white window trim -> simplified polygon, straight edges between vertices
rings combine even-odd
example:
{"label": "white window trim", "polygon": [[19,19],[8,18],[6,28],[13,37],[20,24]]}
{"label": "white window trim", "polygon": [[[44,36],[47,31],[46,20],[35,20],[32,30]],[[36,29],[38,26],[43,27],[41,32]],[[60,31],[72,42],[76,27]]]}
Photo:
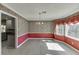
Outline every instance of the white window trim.
{"label": "white window trim", "polygon": [[63,24],[59,25],[56,25],[56,30],[55,34],[62,36],[64,36],[64,34],[59,33],[58,27],[59,28],[58,26],[61,26]]}
{"label": "white window trim", "polygon": [[[69,25],[66,24],[65,27],[65,36],[75,40],[79,41],[79,38],[73,37],[68,35]],[[78,22],[77,24],[79,24]],[[71,25],[71,24],[70,23],[70,25]]]}

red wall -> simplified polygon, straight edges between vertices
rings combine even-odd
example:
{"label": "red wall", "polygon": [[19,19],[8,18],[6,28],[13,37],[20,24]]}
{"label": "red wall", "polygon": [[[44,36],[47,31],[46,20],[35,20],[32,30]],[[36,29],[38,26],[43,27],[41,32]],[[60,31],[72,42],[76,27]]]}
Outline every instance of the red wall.
{"label": "red wall", "polygon": [[28,37],[28,34],[25,34],[19,37],[18,38],[18,45],[19,45],[25,41]]}
{"label": "red wall", "polygon": [[[66,35],[62,36],[54,34],[54,38],[57,40],[59,40],[65,42],[75,48],[79,50],[79,41],[75,40],[76,39],[71,39],[71,38],[64,36]],[[54,21],[55,25],[54,31],[55,29],[56,31],[56,25],[58,25],[63,24],[63,25],[72,23],[75,24],[79,22],[79,15],[77,16],[73,16],[64,20],[58,19]]]}
{"label": "red wall", "polygon": [[25,34],[19,37],[18,38],[18,45],[22,43],[28,38],[53,38],[53,34],[49,33],[28,33],[30,34]]}
{"label": "red wall", "polygon": [[57,40],[65,42],[70,45],[79,50],[79,41],[77,41],[73,39],[67,37],[54,34],[46,33],[29,33],[31,34],[26,34],[22,36],[18,37],[18,45],[22,43],[28,38],[53,38]]}
{"label": "red wall", "polygon": [[53,34],[49,33],[31,33],[27,35],[29,36],[27,37],[32,38],[53,38]]}
{"label": "red wall", "polygon": [[79,41],[78,41],[74,39],[72,39],[68,37],[56,35],[54,35],[54,38],[57,40],[62,41],[66,43],[79,50]]}
{"label": "red wall", "polygon": [[63,41],[64,42],[65,41],[64,36],[62,36],[54,34],[54,38],[57,40]]}
{"label": "red wall", "polygon": [[79,41],[72,39],[68,37],[65,37],[65,42],[77,49],[79,50]]}
{"label": "red wall", "polygon": [[[25,41],[27,38],[55,38],[57,40],[65,42],[75,48],[79,50],[79,41],[75,40],[65,36],[55,35],[57,34],[45,33],[28,33],[30,34],[26,34],[22,36],[18,37],[18,45]],[[61,21],[63,20],[59,21],[59,19],[54,22],[56,24],[52,26],[56,27],[55,26],[57,23],[60,24],[66,25],[63,23],[68,23],[68,24],[72,22],[75,23],[77,23],[75,21],[76,21],[78,21],[79,21],[79,20],[76,20],[77,18],[79,18],[79,16],[73,18],[72,17],[68,19],[66,20],[68,21]],[[72,20],[76,19],[74,21]],[[70,19],[71,19],[71,20],[70,21]],[[55,28],[54,29],[55,31]]]}

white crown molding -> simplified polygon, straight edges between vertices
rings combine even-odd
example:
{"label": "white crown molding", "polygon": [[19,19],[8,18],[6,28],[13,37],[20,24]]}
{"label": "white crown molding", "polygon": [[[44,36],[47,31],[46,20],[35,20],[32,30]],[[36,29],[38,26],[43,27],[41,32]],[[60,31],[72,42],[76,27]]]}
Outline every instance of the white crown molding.
{"label": "white crown molding", "polygon": [[11,7],[4,3],[0,3],[10,9],[16,13],[24,18],[28,21],[48,21],[53,21],[53,19],[58,19],[65,18],[77,12],[78,12],[79,8],[78,7],[66,14],[61,16],[62,17],[52,18],[48,18],[51,20],[30,20],[28,17],[28,20],[27,20],[26,16],[25,16],[19,12],[15,10]]}
{"label": "white crown molding", "polygon": [[23,15],[9,6],[7,4],[1,3],[2,5],[13,11],[17,14],[24,18],[28,21],[26,18],[27,17],[23,17],[25,16]]}

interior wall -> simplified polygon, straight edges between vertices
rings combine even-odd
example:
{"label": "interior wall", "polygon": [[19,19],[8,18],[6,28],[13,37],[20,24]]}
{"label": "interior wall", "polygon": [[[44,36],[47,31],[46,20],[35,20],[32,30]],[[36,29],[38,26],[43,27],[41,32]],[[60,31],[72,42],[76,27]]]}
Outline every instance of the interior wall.
{"label": "interior wall", "polygon": [[27,20],[13,11],[8,8],[9,7],[3,6],[1,3],[0,6],[0,10],[1,10],[12,15],[16,17],[17,23],[16,24],[18,25],[18,29],[17,27],[18,31],[17,31],[18,35],[17,33],[18,39],[17,38],[18,42],[16,43],[20,44],[26,40],[27,39],[22,37],[26,37],[23,35],[26,35],[28,32],[28,24]]}
{"label": "interior wall", "polygon": [[29,37],[32,38],[49,38],[53,37],[53,25],[52,27],[53,23],[50,21],[42,21],[44,22],[40,21],[30,21],[29,24]]}
{"label": "interior wall", "polygon": [[19,45],[27,40],[28,36],[28,22],[26,21],[27,20],[20,17],[18,17],[19,21],[18,19],[18,37],[19,35],[18,40],[18,45]]}
{"label": "interior wall", "polygon": [[[62,36],[57,36],[55,33],[53,37],[53,34],[54,30],[55,32],[54,28],[53,24],[54,26],[53,22],[43,22],[43,25],[41,22],[39,25],[39,22],[36,22],[32,21],[28,23],[26,20],[27,19],[25,19],[13,11],[4,6],[0,4],[0,10],[4,11],[13,15],[17,17],[17,19],[15,19],[19,22],[17,22],[18,26],[18,40],[17,38],[18,42],[18,45],[22,44],[28,37],[31,38],[55,38],[62,41],[62,39],[66,39],[63,41],[65,42],[78,49],[79,49],[79,41],[76,41],[70,38]],[[29,31],[29,35],[28,33]],[[72,43],[73,41],[73,45]],[[29,27],[29,28],[28,29],[28,27]],[[63,37],[65,38],[62,38]]]}
{"label": "interior wall", "polygon": [[28,22],[24,19],[20,17],[19,16],[18,24],[19,22],[18,27],[18,36],[21,36],[23,32],[23,34],[28,34]]}
{"label": "interior wall", "polygon": [[[68,18],[69,17],[63,19],[65,20],[61,21],[61,19],[55,20],[55,24],[54,22],[55,25],[54,30],[59,30],[57,29],[56,29],[56,25],[60,25],[63,24],[64,26],[65,31],[64,35],[59,35],[54,33],[54,38],[60,41],[62,41],[66,43],[79,50],[79,41],[74,38],[72,38],[66,35],[68,31],[67,30],[66,24],[67,25],[69,26],[72,22],[74,24],[79,23],[79,15],[75,15],[75,17],[73,14],[72,16]],[[78,38],[77,37],[77,39],[78,39]]]}

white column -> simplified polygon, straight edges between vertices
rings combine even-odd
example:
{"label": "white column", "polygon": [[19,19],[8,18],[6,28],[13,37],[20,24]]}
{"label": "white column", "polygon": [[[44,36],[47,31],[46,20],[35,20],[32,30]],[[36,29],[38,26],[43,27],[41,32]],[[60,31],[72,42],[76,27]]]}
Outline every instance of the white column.
{"label": "white column", "polygon": [[0,14],[0,56],[1,54],[1,30],[2,32],[1,25],[1,11]]}

